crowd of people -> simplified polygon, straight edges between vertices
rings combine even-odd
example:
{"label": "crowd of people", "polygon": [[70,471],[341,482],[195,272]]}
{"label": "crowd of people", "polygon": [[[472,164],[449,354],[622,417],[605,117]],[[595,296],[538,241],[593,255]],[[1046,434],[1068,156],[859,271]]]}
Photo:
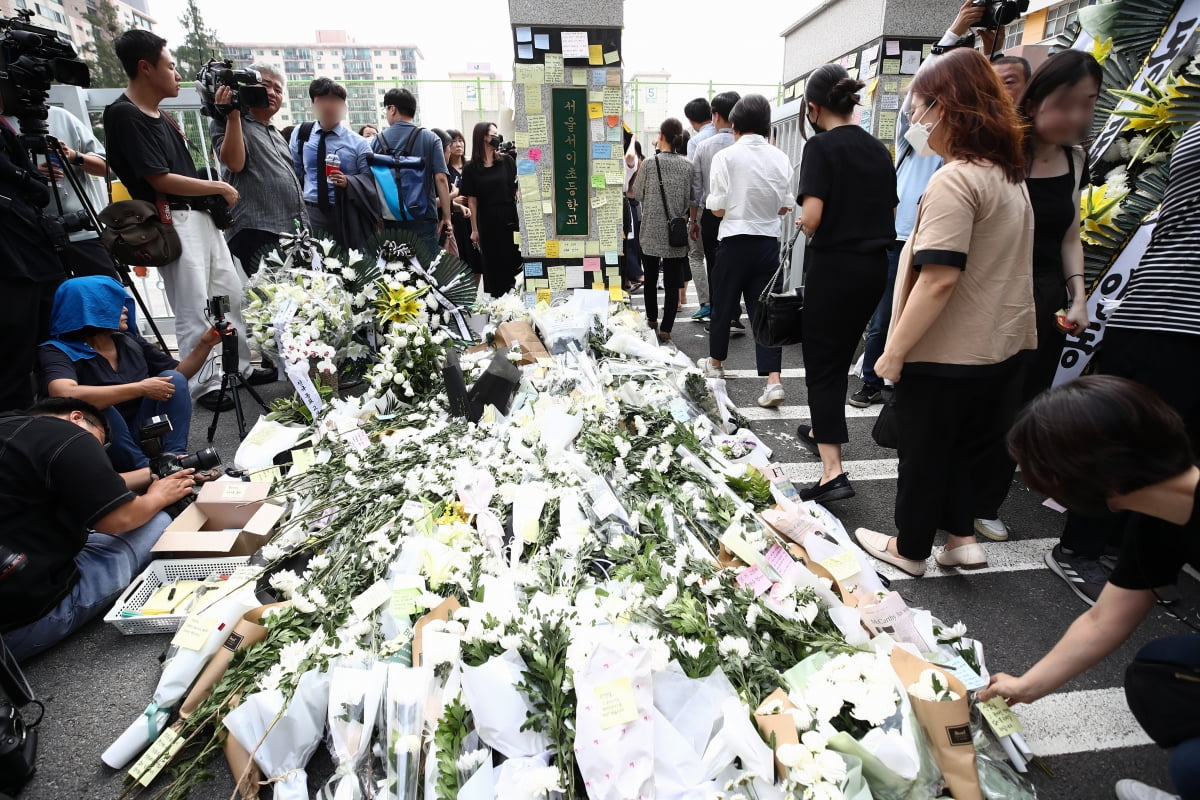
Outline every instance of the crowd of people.
{"label": "crowd of people", "polygon": [[[700,307],[690,318],[706,325],[708,354],[696,363],[707,378],[723,378],[731,336],[743,330],[776,278],[788,213],[806,240],[802,349],[812,422],[797,428],[798,442],[821,459],[821,476],[801,498],[830,504],[856,495],[841,457],[849,436],[845,407],[884,403],[898,440],[895,535],[859,528],[855,539],[867,553],[916,578],[925,574],[931,554],[941,567],[971,570],[988,566],[980,539],[1001,543],[1010,537],[1000,512],[1019,465],[1026,485],[1067,506],[1066,525],[1046,564],[1091,607],[1050,654],[1022,677],[997,675],[985,693],[1030,703],[1089,668],[1122,644],[1155,602],[1170,603],[1180,567],[1200,563],[1200,479],[1193,446],[1200,434],[1200,382],[1185,365],[1200,361],[1200,274],[1193,245],[1200,234],[1200,127],[1189,130],[1173,150],[1168,187],[1153,238],[1108,324],[1094,375],[1051,390],[1065,336],[1090,327],[1080,234],[1080,194],[1088,182],[1085,140],[1102,86],[1101,66],[1085,51],[1058,52],[1034,70],[1020,57],[987,58],[968,43],[985,9],[966,2],[932,56],[917,71],[900,109],[895,155],[854,121],[865,84],[834,63],[814,70],[804,88],[805,145],[797,183],[787,156],[771,142],[771,104],[761,95],[726,92],[688,102],[683,117],[662,120],[648,157],[626,129],[623,275],[627,289],[643,292],[648,324],[667,345],[691,283]],[[190,139],[160,104],[179,93],[181,79],[162,37],[132,29],[115,44],[129,87],[103,114],[108,148],[65,111],[51,108],[49,130],[62,141],[67,163],[31,163],[11,118],[0,119],[0,155],[29,177],[22,190],[29,205],[47,205],[46,179],[115,173],[132,197],[153,205],[179,236],[183,252],[160,271],[176,321],[178,362],[141,338],[128,294],[94,231],[78,231],[48,260],[19,204],[5,209],[7,269],[0,282],[19,312],[2,323],[11,354],[0,376],[0,565],[10,553],[25,554],[19,572],[0,580],[0,633],[19,660],[50,646],[103,610],[145,562],[172,505],[204,477],[185,470],[156,481],[136,432],[148,418],[163,414],[173,422],[166,449],[186,451],[193,402],[217,410],[221,371],[207,298],[228,296],[227,320],[239,330],[245,282],[284,233],[309,226],[355,248],[381,229],[399,231],[428,254],[444,249],[464,260],[493,298],[513,290],[521,270],[516,164],[491,121],[463,132],[418,126],[415,95],[393,88],[383,98],[387,126],[345,127],[347,89],[326,77],[308,85],[313,119],[279,132],[272,123],[287,89],[279,67],[253,63],[270,102],[264,108],[237,108],[228,87],[217,89],[210,133],[220,176],[198,177]],[[1200,798],[1200,725],[1153,728],[1162,675],[1131,671],[1129,694],[1146,700],[1136,711],[1158,741],[1178,745],[1170,765],[1177,792]],[[1134,662],[1200,670],[1195,632],[1145,647]],[[754,343],[763,409],[784,404],[783,349]],[[372,165],[404,160],[418,181],[381,198]],[[266,359],[255,369],[242,336],[237,368],[250,383],[276,380],[278,369]],[[1124,781],[1117,794],[1126,800],[1170,796]],[[850,393],[848,372],[865,335],[861,386]],[[65,184],[56,201],[64,214],[83,207]],[[223,231],[211,209],[215,196],[233,212]],[[996,31],[980,31],[985,51],[994,51]]]}

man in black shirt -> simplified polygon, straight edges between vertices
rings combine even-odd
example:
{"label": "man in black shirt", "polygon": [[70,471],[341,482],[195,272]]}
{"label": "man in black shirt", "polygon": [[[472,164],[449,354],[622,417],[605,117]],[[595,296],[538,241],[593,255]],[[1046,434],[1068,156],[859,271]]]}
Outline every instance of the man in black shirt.
{"label": "man in black shirt", "polygon": [[[1158,600],[1156,588],[1173,584],[1184,565],[1200,566],[1200,477],[1182,418],[1150,389],[1123,378],[1096,375],[1081,378],[1038,396],[1025,408],[1010,432],[1009,447],[1029,488],[1055,498],[1072,511],[1091,513],[1106,511],[1128,512],[1123,547],[1114,570],[1094,606],[1077,619],[1051,652],[1021,677],[996,674],[980,699],[1001,696],[1011,702],[1035,702],[1104,659],[1124,643]],[[1193,720],[1171,756],[1170,769],[1175,788],[1184,797],[1200,797],[1200,694],[1172,689],[1171,669],[1164,669],[1161,685],[1131,684],[1127,675],[1127,695],[1158,697],[1173,706],[1137,718],[1159,729],[1156,718],[1172,715]],[[1200,634],[1190,633],[1156,640],[1141,650],[1136,661],[1165,664],[1188,676],[1200,675]],[[1170,797],[1134,781],[1121,781],[1117,787],[1118,798]]]}
{"label": "man in black shirt", "polygon": [[[145,30],[136,29],[125,32],[115,43],[116,52],[130,80],[125,93],[104,110],[104,124],[110,164],[134,198],[159,205],[161,217],[171,219],[183,245],[181,258],[159,269],[174,313],[179,352],[188,354],[213,323],[206,316],[206,299],[221,295],[229,297],[231,307],[226,318],[243,334],[247,329],[241,317],[243,280],[234,264],[228,246],[208,211],[199,209],[200,198],[217,194],[232,208],[239,200],[239,192],[228,183],[198,178],[185,135],[174,119],[158,109],[162,99],[178,96],[180,79],[163,38]],[[206,407],[214,408],[222,375],[215,351],[206,366],[188,381],[191,395]],[[239,337],[239,371],[253,382],[273,379],[272,374],[252,372],[245,335]]]}
{"label": "man in black shirt", "polygon": [[192,492],[194,470],[183,470],[163,479],[153,480],[148,469],[122,474],[114,472],[104,451],[108,431],[103,414],[84,401],[52,397],[26,412],[0,415],[0,633],[18,660],[23,660],[63,639],[108,608],[150,559],[150,550],[171,518],[162,510]]}

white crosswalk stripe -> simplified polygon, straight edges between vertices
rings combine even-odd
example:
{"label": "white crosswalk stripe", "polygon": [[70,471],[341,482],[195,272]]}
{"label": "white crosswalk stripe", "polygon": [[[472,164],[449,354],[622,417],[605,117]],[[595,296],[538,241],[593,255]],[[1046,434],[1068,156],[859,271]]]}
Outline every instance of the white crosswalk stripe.
{"label": "white crosswalk stripe", "polygon": [[[928,560],[928,569],[923,580],[958,575],[974,575],[990,573],[1046,569],[1043,557],[1058,541],[1058,537],[994,542],[980,541],[987,556],[988,566],[979,570],[962,571],[955,569],[944,569],[938,566],[932,557]],[[894,581],[899,580],[916,580],[888,564],[872,559],[879,573]]]}
{"label": "white crosswalk stripe", "polygon": [[[789,420],[796,419],[806,420],[811,418],[810,405],[784,405],[771,409],[767,409],[755,406],[751,407],[740,408],[739,412],[748,420],[755,421]],[[849,405],[845,407],[846,419],[879,417],[882,405],[873,405],[866,408],[857,408]]]}
{"label": "white crosswalk stripe", "polygon": [[[863,481],[893,480],[897,478],[898,459],[894,458],[875,459],[844,461],[842,466],[852,482]],[[798,485],[808,485],[820,479],[822,475],[822,464],[818,461],[810,462],[784,462],[780,463],[790,481]]]}
{"label": "white crosswalk stripe", "polygon": [[1033,752],[1040,756],[1049,756],[1147,745],[1152,743],[1129,710],[1123,688],[1114,688],[1071,691],[1052,694],[1030,705],[1017,706],[1017,712],[1025,728],[1022,735]]}

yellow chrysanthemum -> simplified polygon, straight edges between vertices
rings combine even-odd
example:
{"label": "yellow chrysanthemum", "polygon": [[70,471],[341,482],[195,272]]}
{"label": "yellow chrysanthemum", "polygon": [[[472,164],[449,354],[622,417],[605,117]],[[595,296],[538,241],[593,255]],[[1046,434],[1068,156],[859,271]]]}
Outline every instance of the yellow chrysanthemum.
{"label": "yellow chrysanthemum", "polygon": [[1094,40],[1091,52],[1092,55],[1098,63],[1103,64],[1110,55],[1113,48],[1113,39],[1110,37],[1102,40]]}
{"label": "yellow chrysanthemum", "polygon": [[469,522],[471,516],[466,512],[462,503],[457,501],[452,501],[446,504],[446,505],[442,516],[435,521],[439,525],[451,525],[457,523],[462,523]]}
{"label": "yellow chrysanthemum", "polygon": [[1128,194],[1127,190],[1110,195],[1107,184],[1085,188],[1081,196],[1081,208],[1083,220],[1083,229],[1081,233],[1084,240],[1093,244],[1101,244],[1105,243],[1096,235],[1116,230],[1113,220],[1122,202]]}
{"label": "yellow chrysanthemum", "polygon": [[376,304],[380,318],[383,322],[394,323],[402,323],[411,321],[417,318],[421,312],[423,304],[419,300],[426,293],[427,289],[416,290],[405,287],[393,289],[380,283],[381,292]]}

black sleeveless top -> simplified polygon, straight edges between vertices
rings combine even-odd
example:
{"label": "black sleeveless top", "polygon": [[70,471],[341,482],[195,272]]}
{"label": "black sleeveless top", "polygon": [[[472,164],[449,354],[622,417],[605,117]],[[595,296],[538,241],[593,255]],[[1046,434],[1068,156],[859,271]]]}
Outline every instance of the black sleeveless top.
{"label": "black sleeveless top", "polygon": [[[1062,243],[1069,227],[1078,225],[1080,210],[1075,205],[1074,194],[1076,188],[1075,157],[1073,148],[1066,149],[1069,168],[1067,174],[1043,178],[1027,178],[1026,183],[1035,220],[1033,252],[1033,274],[1035,281],[1056,281],[1063,286]],[[1077,184],[1081,187],[1084,182],[1081,178]]]}

